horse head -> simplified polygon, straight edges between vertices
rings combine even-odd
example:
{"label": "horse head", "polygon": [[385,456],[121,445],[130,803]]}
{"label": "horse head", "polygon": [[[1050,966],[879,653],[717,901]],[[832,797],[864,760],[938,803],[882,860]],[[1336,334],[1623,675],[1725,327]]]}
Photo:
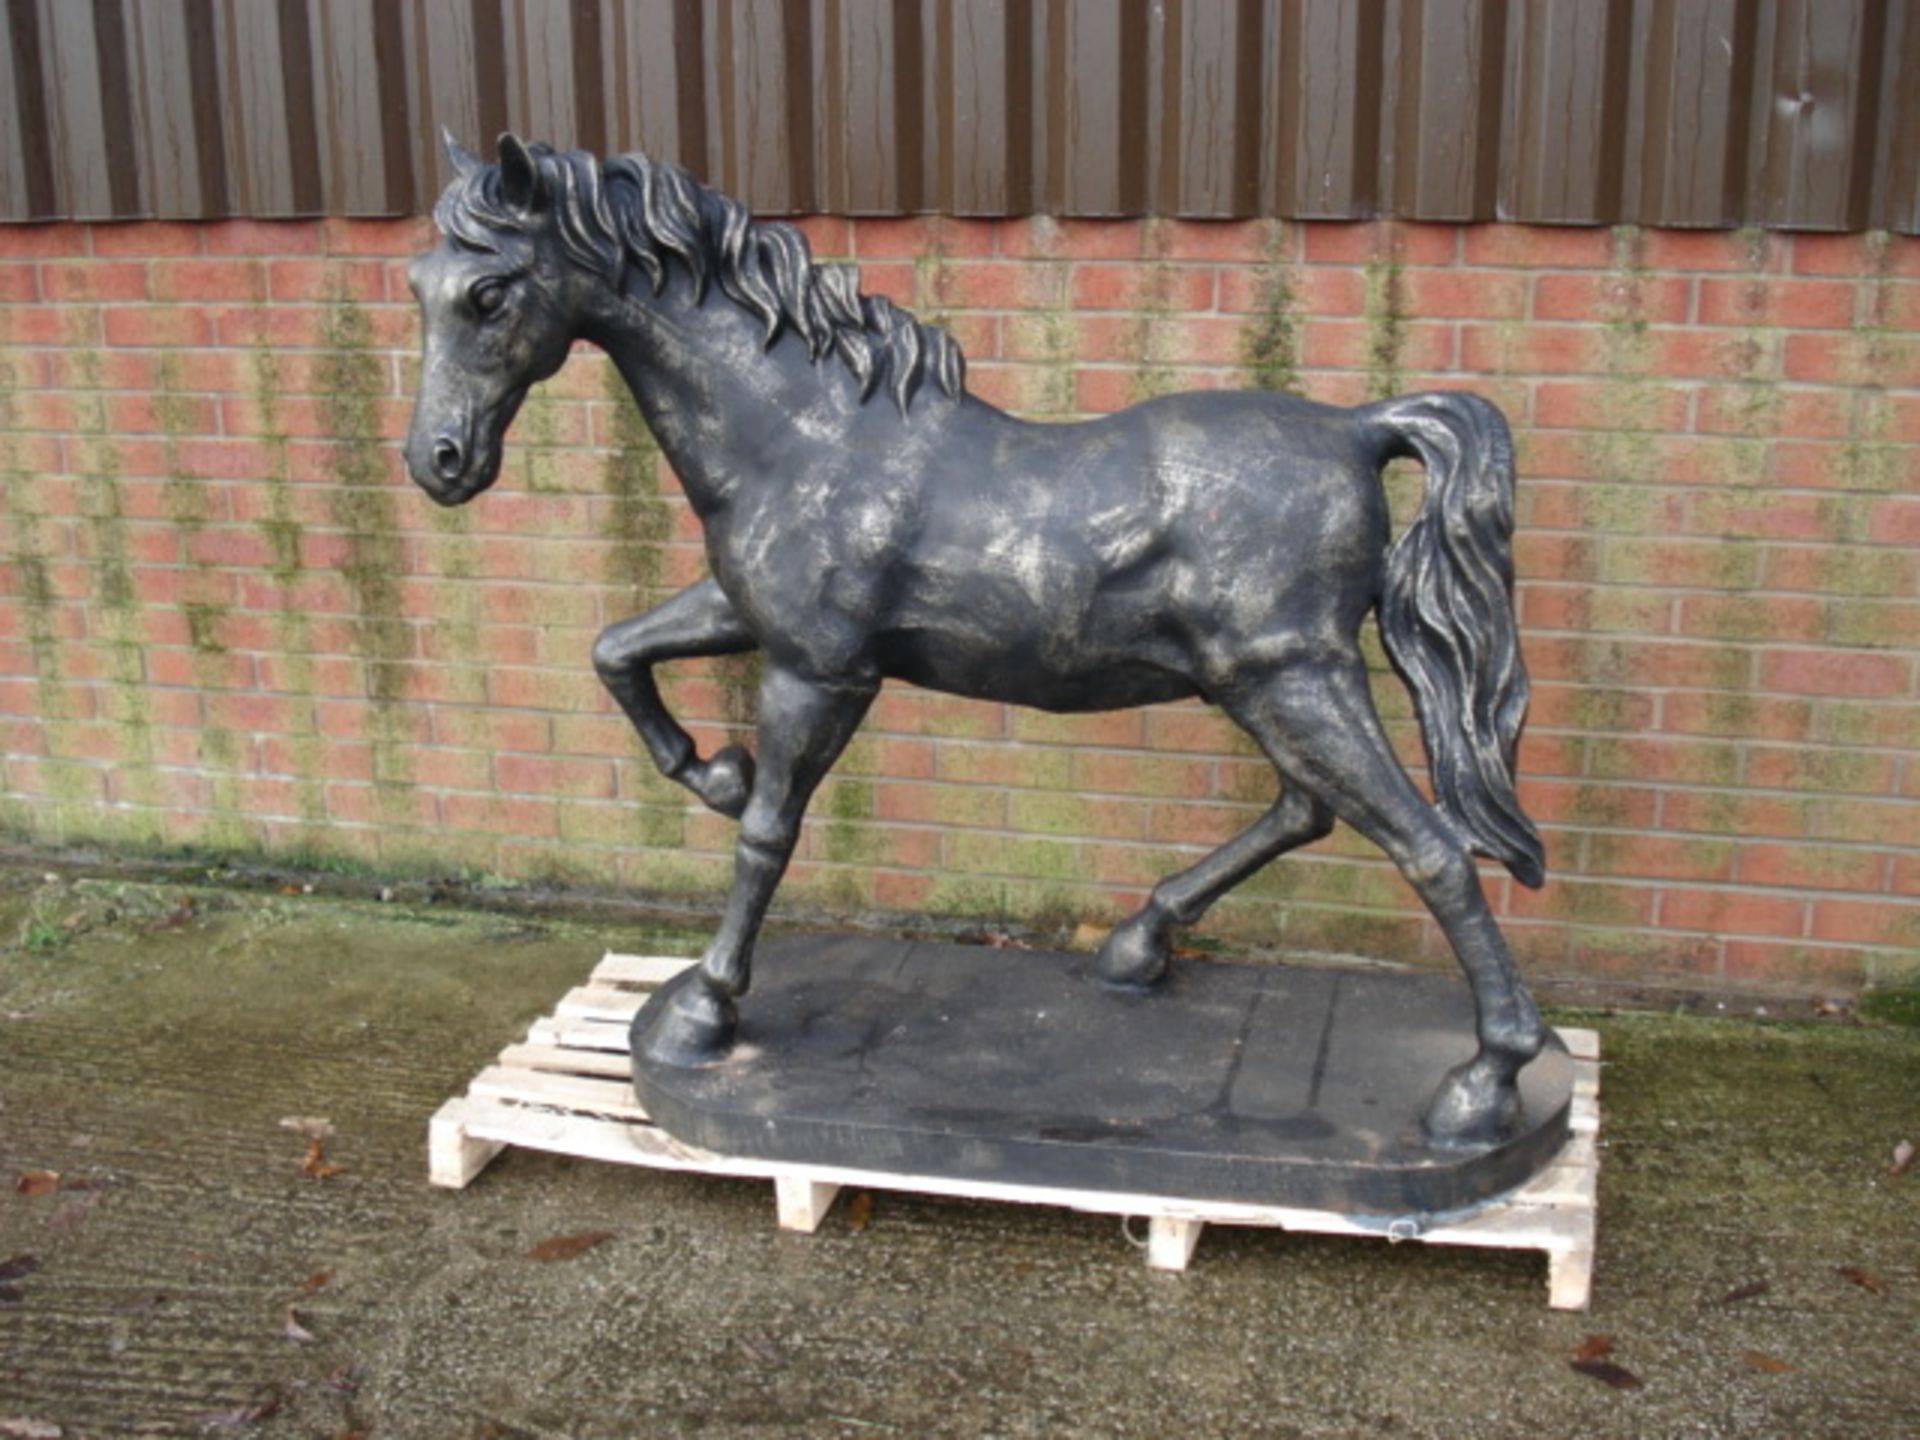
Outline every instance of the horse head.
{"label": "horse head", "polygon": [[564,244],[554,242],[566,204],[574,200],[564,158],[509,135],[500,137],[498,164],[489,166],[445,136],[446,152],[456,174],[434,210],[443,238],[409,267],[409,283],[421,307],[424,351],[417,401],[404,451],[411,477],[438,503],[450,506],[467,502],[494,482],[500,469],[503,435],[532,385],[556,373],[568,356],[586,297],[586,278]]}

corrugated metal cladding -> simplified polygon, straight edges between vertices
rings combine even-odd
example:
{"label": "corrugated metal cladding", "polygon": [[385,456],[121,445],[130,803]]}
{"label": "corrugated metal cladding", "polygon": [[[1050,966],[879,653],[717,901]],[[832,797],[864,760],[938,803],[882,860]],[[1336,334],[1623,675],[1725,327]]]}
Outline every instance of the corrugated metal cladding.
{"label": "corrugated metal cladding", "polygon": [[765,212],[1346,217],[1920,230],[1920,0],[8,0],[0,68],[0,218],[390,215],[424,210],[444,177],[435,135],[441,121],[472,143],[510,127],[531,139],[674,158]]}

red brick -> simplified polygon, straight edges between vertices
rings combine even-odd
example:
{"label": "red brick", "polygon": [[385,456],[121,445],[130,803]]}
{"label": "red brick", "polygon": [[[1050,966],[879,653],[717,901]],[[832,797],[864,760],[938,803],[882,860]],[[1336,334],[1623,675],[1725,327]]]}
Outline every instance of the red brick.
{"label": "red brick", "polygon": [[154,298],[165,301],[230,301],[257,302],[266,299],[266,271],[262,262],[250,259],[184,259],[157,261],[151,266]]}
{"label": "red brick", "polygon": [[192,307],[170,306],[162,308],[109,308],[103,315],[105,340],[111,345],[189,347],[213,344],[213,329],[206,312]]}
{"label": "red brick", "polygon": [[1532,315],[1537,320],[1605,322],[1623,318],[1638,319],[1653,323],[1680,323],[1687,320],[1691,299],[1692,282],[1682,277],[1610,274],[1599,275],[1579,274],[1546,274],[1534,279]]}
{"label": "red brick", "polygon": [[1889,697],[1906,694],[1911,685],[1913,670],[1909,657],[1864,651],[1775,651],[1764,653],[1761,663],[1761,683],[1767,689],[1795,693],[1835,696]]}
{"label": "red brick", "polygon": [[139,301],[149,298],[149,265],[140,261],[104,261],[84,259],[40,265],[39,284],[41,293],[48,302],[98,301],[111,302]]}
{"label": "red brick", "polygon": [[1513,319],[1525,314],[1528,282],[1521,275],[1411,266],[1400,273],[1400,289],[1405,312],[1411,316],[1483,319]]}
{"label": "red brick", "polygon": [[19,259],[83,256],[88,253],[88,227],[77,223],[0,224],[0,257]]}
{"label": "red brick", "polygon": [[1638,835],[1601,832],[1589,836],[1588,869],[1590,873],[1643,878],[1706,881],[1732,880],[1736,848],[1728,841],[1659,835]]}
{"label": "red brick", "polygon": [[190,222],[143,221],[102,223],[90,226],[92,253],[101,256],[160,257],[200,254],[202,225]]}
{"label": "red brick", "polygon": [[1738,875],[1742,883],[1786,888],[1867,891],[1879,888],[1885,864],[1884,851],[1876,849],[1831,846],[1754,843],[1739,846]]}
{"label": "red brick", "polygon": [[1258,263],[1279,253],[1284,239],[1284,227],[1278,222],[1266,220],[1169,220],[1160,222],[1153,234],[1154,254],[1170,260],[1211,261],[1241,265]]}
{"label": "red brick", "polygon": [[1684,427],[1690,398],[1683,388],[1655,386],[1638,387],[1630,397],[1622,394],[1619,387],[1606,381],[1544,381],[1535,388],[1533,422],[1544,427],[1619,430],[1673,431]]}
{"label": "red brick", "polygon": [[1801,234],[1793,237],[1793,270],[1802,274],[1870,277],[1884,272],[1909,277],[1920,276],[1920,247],[1909,236],[1890,237],[1882,251],[1876,238],[1866,234]]}
{"label": "red brick", "polygon": [[1869,979],[1867,952],[1848,948],[1766,940],[1729,939],[1724,948],[1723,974],[1727,984],[1780,986],[1802,1001],[1816,987],[1830,987],[1841,992],[1856,992]]}
{"label": "red brick", "polygon": [[[1028,220],[1005,222],[999,232],[999,254],[1018,259],[1124,260],[1142,258],[1146,253],[1144,224],[1134,220],[1060,219],[1037,215]],[[857,221],[856,234],[874,222]]]}
{"label": "red brick", "polygon": [[853,221],[853,254],[859,257],[897,258],[921,261],[940,256],[978,258],[994,254],[994,227],[991,223],[934,216],[915,216],[896,218],[861,218]]}
{"label": "red brick", "polygon": [[[1301,364],[1314,369],[1369,369],[1374,362],[1375,328],[1362,320],[1313,319],[1302,324],[1299,331],[1299,357]],[[1447,367],[1452,363],[1456,328],[1450,324],[1413,321],[1402,324],[1396,360],[1405,367],[1423,369]]]}
{"label": "red brick", "polygon": [[1406,265],[1451,263],[1455,256],[1458,232],[1454,226],[1385,222],[1313,222],[1302,222],[1298,227],[1304,236],[1303,257],[1308,263],[1335,263],[1361,265],[1391,257]]}
{"label": "red brick", "polygon": [[1821,899],[1815,906],[1812,931],[1816,939],[1896,946],[1911,950],[1920,948],[1920,905],[1897,899],[1835,899]]}
{"label": "red brick", "polygon": [[343,255],[409,256],[432,248],[438,239],[438,233],[428,217],[389,220],[373,219],[347,219],[335,217],[321,222],[322,247],[328,254]]}
{"label": "red brick", "polygon": [[1694,891],[1690,889],[1662,889],[1661,894],[1661,924],[1672,929],[1706,929],[1718,935],[1803,935],[1807,929],[1807,902],[1778,895],[1762,895],[1756,891]]}
{"label": "red brick", "polygon": [[1788,379],[1827,384],[1864,384],[1906,386],[1920,385],[1920,345],[1910,336],[1892,337],[1872,346],[1853,335],[1825,334],[1793,334],[1786,336],[1784,369]]}
{"label": "red brick", "polygon": [[207,223],[203,228],[204,252],[210,255],[298,255],[314,253],[320,248],[321,233],[319,222],[310,220],[268,220],[235,219]]}
{"label": "red brick", "polygon": [[1789,280],[1775,276],[1755,277],[1743,280],[1704,278],[1699,283],[1698,319],[1701,324],[1728,326],[1777,326],[1793,328],[1846,328],[1854,322],[1856,289],[1853,284],[1837,281]]}
{"label": "red brick", "polygon": [[1532,269],[1600,269],[1611,264],[1613,239],[1610,229],[1596,226],[1551,226],[1493,223],[1462,227],[1462,260],[1465,265],[1513,267]]}
{"label": "red brick", "polygon": [[1754,240],[1750,232],[1703,230],[1654,229],[1643,232],[1639,261],[1648,270],[1772,270],[1781,263],[1783,241],[1771,235],[1760,235],[1758,243],[1762,253],[1756,258]]}
{"label": "red brick", "polygon": [[1177,313],[1208,310],[1212,305],[1213,272],[1206,268],[1152,265],[1090,264],[1073,267],[1068,302],[1076,308],[1099,309],[1159,310]]}

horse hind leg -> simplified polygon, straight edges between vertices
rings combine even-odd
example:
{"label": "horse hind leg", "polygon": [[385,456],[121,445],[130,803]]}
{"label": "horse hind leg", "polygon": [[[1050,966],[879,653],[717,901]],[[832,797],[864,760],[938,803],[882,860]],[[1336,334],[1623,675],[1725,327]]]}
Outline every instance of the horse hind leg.
{"label": "horse hind leg", "polygon": [[1119,988],[1142,988],[1158,981],[1169,963],[1173,928],[1196,923],[1219,897],[1283,853],[1326,836],[1334,826],[1331,809],[1303,789],[1288,783],[1277,801],[1255,823],[1187,869],[1158,882],[1145,906],[1113,928],[1097,956],[1096,973],[1103,982]]}
{"label": "horse hind leg", "polygon": [[1517,1074],[1542,1048],[1546,1031],[1486,903],[1476,868],[1463,842],[1414,786],[1391,749],[1375,711],[1358,661],[1292,666],[1228,708],[1262,745],[1288,780],[1312,791],[1343,819],[1385,850],[1440,924],[1470,984],[1476,1008],[1478,1053],[1446,1075],[1423,1117],[1426,1133],[1436,1143],[1471,1145],[1495,1141],[1518,1120]]}

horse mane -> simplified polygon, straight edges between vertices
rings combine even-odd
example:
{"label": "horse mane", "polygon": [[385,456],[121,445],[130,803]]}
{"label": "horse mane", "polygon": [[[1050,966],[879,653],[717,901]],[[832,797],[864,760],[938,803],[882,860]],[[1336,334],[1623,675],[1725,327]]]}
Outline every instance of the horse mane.
{"label": "horse mane", "polygon": [[[645,273],[657,295],[665,284],[670,256],[690,272],[698,303],[710,283],[761,321],[768,348],[789,328],[804,341],[815,364],[831,350],[857,379],[862,403],[883,383],[903,417],[929,374],[945,394],[958,400],[965,392],[965,359],[953,336],[879,296],[860,293],[856,266],[815,262],[805,235],[789,223],[755,220],[741,203],[693,179],[685,170],[634,153],[602,161],[587,151],[556,152],[544,144],[529,146],[563,250],[572,262],[618,286],[629,263]],[[435,204],[434,219],[441,231],[465,247],[497,253],[500,233],[529,235],[549,224],[544,211],[521,209],[502,197],[499,166],[480,164],[457,176]]]}

